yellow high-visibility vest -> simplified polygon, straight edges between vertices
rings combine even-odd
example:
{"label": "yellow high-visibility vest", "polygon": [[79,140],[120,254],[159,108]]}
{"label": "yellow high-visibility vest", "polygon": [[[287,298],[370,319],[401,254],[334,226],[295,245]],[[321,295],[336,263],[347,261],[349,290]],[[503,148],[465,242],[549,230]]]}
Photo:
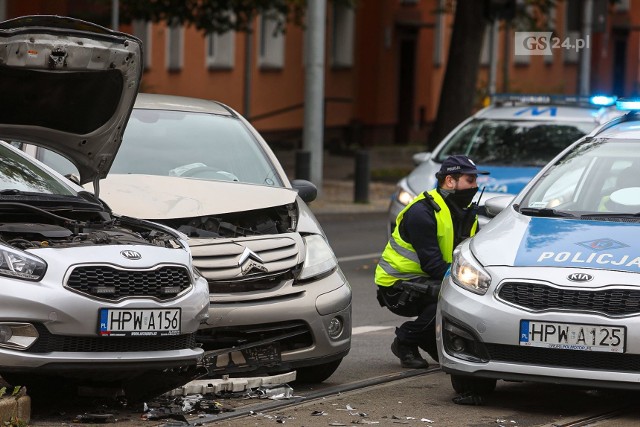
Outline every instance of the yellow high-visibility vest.
{"label": "yellow high-visibility vest", "polygon": [[[429,277],[422,269],[416,252],[412,245],[402,239],[399,231],[401,222],[405,213],[413,204],[421,202],[426,198],[425,192],[418,196],[399,213],[396,219],[396,226],[383,252],[375,273],[375,281],[378,286],[392,286],[396,281],[413,279],[419,276]],[[438,244],[445,262],[451,263],[454,246],[454,230],[453,223],[449,208],[437,190],[433,189],[427,193],[432,196],[436,204],[441,208],[438,212],[434,210],[436,221]],[[474,235],[477,229],[477,217],[472,227],[470,235]]]}

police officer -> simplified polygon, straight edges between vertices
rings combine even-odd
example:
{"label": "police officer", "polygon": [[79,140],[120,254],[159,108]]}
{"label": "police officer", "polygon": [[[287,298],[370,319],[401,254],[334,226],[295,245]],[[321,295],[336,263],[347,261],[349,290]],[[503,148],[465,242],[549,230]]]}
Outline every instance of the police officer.
{"label": "police officer", "polygon": [[401,366],[407,368],[428,368],[428,363],[420,354],[419,347],[438,360],[435,338],[435,315],[437,303],[437,293],[407,291],[405,282],[430,284],[437,289],[452,261],[453,248],[463,240],[475,234],[477,227],[476,205],[471,203],[478,190],[476,180],[478,174],[488,174],[488,172],[478,170],[472,160],[463,155],[453,155],[444,160],[436,176],[438,183],[437,188],[420,194],[398,214],[395,228],[376,268],[375,277],[379,303],[398,315],[417,318],[405,322],[395,330],[396,336],[391,346],[392,353],[400,359]]}

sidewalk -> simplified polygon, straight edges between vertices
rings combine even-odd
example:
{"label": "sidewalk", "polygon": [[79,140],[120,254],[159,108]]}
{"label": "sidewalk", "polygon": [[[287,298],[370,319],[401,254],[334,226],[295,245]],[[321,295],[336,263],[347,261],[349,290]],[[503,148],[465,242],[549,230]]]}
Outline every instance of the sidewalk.
{"label": "sidewalk", "polygon": [[[318,198],[309,205],[315,214],[345,213],[379,213],[387,211],[392,194],[395,190],[397,181],[411,171],[413,167],[412,154],[425,149],[417,146],[382,146],[369,149],[370,172],[371,176],[369,182],[368,203],[355,203],[354,179],[356,163],[354,154],[337,155],[324,151],[323,156],[323,181]],[[290,179],[295,179],[295,150],[275,152]]]}

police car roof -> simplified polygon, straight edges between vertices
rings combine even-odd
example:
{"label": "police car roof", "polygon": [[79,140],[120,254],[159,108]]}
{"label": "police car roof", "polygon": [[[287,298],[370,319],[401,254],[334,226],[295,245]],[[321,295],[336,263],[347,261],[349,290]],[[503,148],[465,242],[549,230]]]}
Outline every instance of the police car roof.
{"label": "police car roof", "polygon": [[506,105],[497,104],[486,107],[474,115],[475,118],[490,119],[521,120],[544,121],[558,121],[565,122],[570,121],[600,123],[609,119],[615,117],[616,113],[614,109],[603,107],[588,107],[545,104],[533,105],[532,104]]}
{"label": "police car roof", "polygon": [[615,108],[615,104],[618,98],[614,96],[603,95],[585,96],[545,94],[525,94],[499,93],[491,95],[491,105],[483,109],[473,116],[477,118],[488,119],[544,121],[577,122],[587,122],[597,124],[603,123],[623,113]]}
{"label": "police car roof", "polygon": [[640,139],[640,116],[636,113],[629,113],[627,116],[609,124],[595,132],[593,136],[600,138],[637,139]]}

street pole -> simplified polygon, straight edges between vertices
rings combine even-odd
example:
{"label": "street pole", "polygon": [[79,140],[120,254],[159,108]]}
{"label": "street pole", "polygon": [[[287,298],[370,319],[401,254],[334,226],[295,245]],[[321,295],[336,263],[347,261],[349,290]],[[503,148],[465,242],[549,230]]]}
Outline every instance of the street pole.
{"label": "street pole", "polygon": [[579,94],[583,96],[588,96],[590,92],[590,76],[591,54],[591,45],[590,47],[592,32],[593,8],[593,0],[585,0],[583,4],[584,8],[583,19],[583,28],[581,37],[584,41],[584,47],[581,51],[580,59]]}
{"label": "street pole", "polygon": [[326,0],[315,0],[307,3],[307,25],[305,37],[306,46],[305,65],[305,83],[303,149],[311,152],[310,176],[311,180],[317,187],[319,197],[322,193],[323,165],[324,118],[324,78],[325,34]]}

